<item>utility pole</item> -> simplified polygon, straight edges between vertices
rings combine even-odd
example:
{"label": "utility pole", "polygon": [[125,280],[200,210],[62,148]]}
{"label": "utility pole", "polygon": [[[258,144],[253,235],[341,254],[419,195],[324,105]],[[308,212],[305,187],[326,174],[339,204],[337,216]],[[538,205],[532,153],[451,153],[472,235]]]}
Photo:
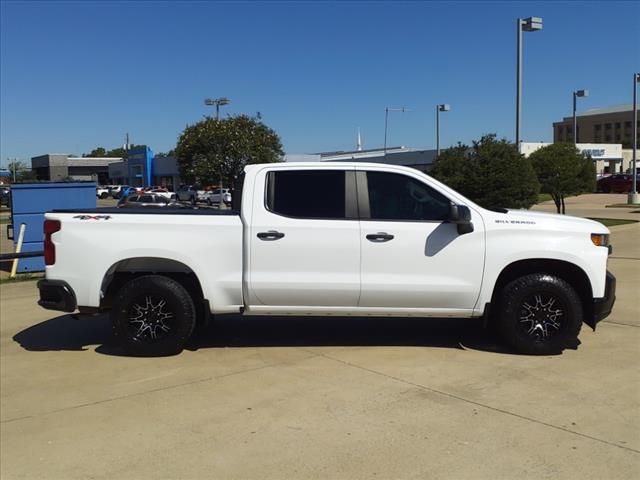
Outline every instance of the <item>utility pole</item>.
{"label": "utility pole", "polygon": [[[219,110],[220,106],[228,105],[231,101],[226,97],[221,97],[214,99],[210,98],[206,98],[204,101],[205,105],[210,106],[216,106],[216,121],[219,121]],[[220,197],[219,200],[219,209],[222,209],[224,204],[223,201],[223,191],[222,189],[223,185],[222,170],[220,173],[219,189],[218,187]]]}

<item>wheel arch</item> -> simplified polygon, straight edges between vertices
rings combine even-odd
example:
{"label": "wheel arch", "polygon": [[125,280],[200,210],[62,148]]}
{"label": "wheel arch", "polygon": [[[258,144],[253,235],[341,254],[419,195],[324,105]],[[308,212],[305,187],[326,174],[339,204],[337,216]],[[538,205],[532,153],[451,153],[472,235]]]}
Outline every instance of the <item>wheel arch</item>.
{"label": "wheel arch", "polygon": [[529,259],[516,261],[504,267],[498,276],[493,289],[491,300],[491,305],[497,305],[499,299],[499,295],[506,285],[517,278],[531,274],[540,273],[552,275],[559,277],[571,285],[576,291],[581,300],[583,308],[583,314],[586,318],[590,318],[593,306],[592,300],[593,294],[591,283],[587,274],[581,267],[571,262],[553,259],[541,259]]}
{"label": "wheel arch", "polygon": [[111,308],[113,297],[122,286],[134,278],[146,275],[161,275],[171,278],[181,284],[188,291],[197,307],[205,302],[202,286],[196,274],[188,265],[176,260],[157,257],[132,257],[120,260],[112,265],[104,274],[101,285],[101,293],[100,308],[105,309]]}

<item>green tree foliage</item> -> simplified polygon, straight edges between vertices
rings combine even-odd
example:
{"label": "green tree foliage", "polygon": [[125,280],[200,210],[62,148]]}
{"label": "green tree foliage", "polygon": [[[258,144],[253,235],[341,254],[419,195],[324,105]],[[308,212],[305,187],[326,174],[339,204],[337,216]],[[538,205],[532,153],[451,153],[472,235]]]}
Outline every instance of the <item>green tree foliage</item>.
{"label": "green tree foliage", "polygon": [[540,148],[530,155],[531,162],[541,184],[541,191],[552,196],[558,213],[565,214],[565,205],[564,201],[567,196],[576,195],[586,192],[591,192],[595,191],[596,173],[595,166],[590,156],[585,156],[572,144],[556,143]]}
{"label": "green tree foliage", "polygon": [[513,144],[504,139],[498,141],[495,134],[490,134],[473,143],[472,147],[461,144],[443,151],[441,155],[435,160],[431,175],[485,208],[528,208],[536,202],[540,186],[530,161],[520,154]]}
{"label": "green tree foliage", "polygon": [[31,169],[25,162],[18,160],[13,160],[8,163],[7,168],[11,174],[10,178],[10,182],[13,182],[15,171],[15,182],[24,182],[36,180],[37,178],[36,172]]}
{"label": "green tree foliage", "polygon": [[106,157],[106,149],[102,147],[97,147],[87,154],[82,156],[91,157]]}
{"label": "green tree foliage", "polygon": [[[104,147],[97,147],[87,154],[81,155],[84,157],[92,157],[96,158],[109,157],[121,158],[125,159],[128,157],[126,149],[121,147],[115,148],[107,151]],[[144,145],[130,145],[130,149],[144,147]]]}
{"label": "green tree foliage", "polygon": [[245,115],[240,115],[219,119],[210,117],[186,128],[179,138],[175,151],[183,178],[199,181],[206,184],[217,184],[221,178],[225,185],[231,185],[247,164],[279,162],[284,154],[278,135],[258,118]]}

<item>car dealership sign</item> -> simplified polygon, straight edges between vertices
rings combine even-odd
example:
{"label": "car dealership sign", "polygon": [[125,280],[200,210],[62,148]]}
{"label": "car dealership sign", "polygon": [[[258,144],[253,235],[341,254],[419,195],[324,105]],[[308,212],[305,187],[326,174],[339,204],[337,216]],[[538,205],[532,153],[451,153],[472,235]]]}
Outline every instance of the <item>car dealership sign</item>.
{"label": "car dealership sign", "polygon": [[[580,143],[575,146],[584,156],[589,156],[594,160],[622,160],[622,144],[606,144]],[[522,142],[519,151],[527,157],[532,153],[540,148],[551,144],[541,142],[537,143],[529,142]]]}

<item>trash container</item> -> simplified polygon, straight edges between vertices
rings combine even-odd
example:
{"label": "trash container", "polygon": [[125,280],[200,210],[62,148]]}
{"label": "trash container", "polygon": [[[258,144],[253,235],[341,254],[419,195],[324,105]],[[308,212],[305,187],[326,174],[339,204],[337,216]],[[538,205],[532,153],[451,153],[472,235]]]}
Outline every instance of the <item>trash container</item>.
{"label": "trash container", "polygon": [[[44,213],[56,209],[91,208],[96,208],[96,182],[39,182],[37,183],[19,183],[11,185],[11,223],[7,230],[7,236],[17,245],[21,224],[25,224],[25,232],[22,247],[22,252],[42,251],[44,247],[43,242],[43,231]],[[44,257],[33,257],[19,260],[18,267],[18,272],[28,272],[45,271]]]}

